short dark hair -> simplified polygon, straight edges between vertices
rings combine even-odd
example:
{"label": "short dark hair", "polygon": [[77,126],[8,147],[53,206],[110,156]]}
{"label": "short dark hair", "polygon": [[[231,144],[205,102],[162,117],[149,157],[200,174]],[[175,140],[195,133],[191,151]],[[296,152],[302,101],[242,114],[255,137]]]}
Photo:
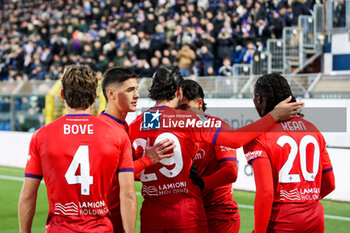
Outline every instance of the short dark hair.
{"label": "short dark hair", "polygon": [[204,101],[204,93],[202,87],[195,81],[187,79],[188,80],[184,80],[183,89],[182,87],[183,93],[183,94],[188,100],[192,100],[200,98],[202,98],[203,102],[202,109],[205,113],[206,108],[206,104]]}
{"label": "short dark hair", "polygon": [[292,96],[292,100],[289,102],[296,102],[296,100],[292,93],[292,92],[288,83],[286,79],[281,75],[276,73],[271,73],[273,74],[267,74],[262,76],[257,79],[255,86],[255,93],[259,94],[266,97],[266,104],[265,108],[263,112],[263,115],[265,115],[274,109],[274,108],[277,104],[290,96]]}
{"label": "short dark hair", "polygon": [[65,68],[61,79],[62,87],[63,92],[65,101],[69,107],[76,109],[84,110],[91,106],[94,102],[96,97],[96,91],[98,84],[98,80],[96,75],[88,66],[84,65],[77,66],[75,65],[70,65]]}
{"label": "short dark hair", "polygon": [[106,90],[109,85],[115,83],[121,83],[129,79],[134,78],[138,78],[138,76],[134,71],[129,68],[119,67],[112,67],[105,71],[104,76],[103,74],[102,84],[101,84],[104,97],[105,97],[106,101],[108,101]]}
{"label": "short dark hair", "polygon": [[161,67],[154,73],[151,87],[148,89],[149,93],[149,97],[153,100],[171,100],[175,98],[175,94],[179,87],[182,87],[184,80],[184,79],[180,72],[175,68],[165,67]]}

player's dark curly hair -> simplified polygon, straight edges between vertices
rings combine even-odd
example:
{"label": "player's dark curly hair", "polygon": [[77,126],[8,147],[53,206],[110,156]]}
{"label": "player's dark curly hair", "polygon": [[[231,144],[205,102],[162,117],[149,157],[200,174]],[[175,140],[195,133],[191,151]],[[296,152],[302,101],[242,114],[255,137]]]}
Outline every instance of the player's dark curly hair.
{"label": "player's dark curly hair", "polygon": [[195,81],[187,79],[188,80],[184,80],[183,89],[182,87],[183,93],[183,94],[188,100],[192,100],[200,98],[202,98],[203,102],[202,109],[205,113],[206,108],[206,104],[204,101],[204,93],[202,87]]}
{"label": "player's dark curly hair", "polygon": [[85,110],[94,103],[96,96],[96,91],[98,84],[98,80],[96,75],[88,66],[84,65],[77,66],[75,65],[70,65],[65,68],[61,79],[62,87],[64,95],[64,98],[68,106],[75,109]]}
{"label": "player's dark curly hair", "polygon": [[292,100],[289,102],[296,102],[296,100],[292,93],[289,85],[287,81],[284,77],[279,74],[275,73],[271,73],[273,74],[267,74],[260,77],[257,81],[255,85],[255,93],[257,93],[265,97],[266,97],[266,104],[265,108],[263,112],[263,115],[265,115],[274,109],[274,108],[277,104],[290,96],[292,96]]}
{"label": "player's dark curly hair", "polygon": [[175,98],[175,94],[179,87],[182,87],[184,80],[184,79],[180,72],[175,68],[161,67],[154,73],[151,87],[148,89],[149,93],[149,97],[153,100],[171,100]]}

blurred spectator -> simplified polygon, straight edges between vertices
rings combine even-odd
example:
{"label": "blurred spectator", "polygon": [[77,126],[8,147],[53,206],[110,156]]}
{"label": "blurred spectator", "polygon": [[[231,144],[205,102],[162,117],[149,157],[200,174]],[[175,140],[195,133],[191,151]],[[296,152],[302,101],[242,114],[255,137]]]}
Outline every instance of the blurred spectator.
{"label": "blurred spectator", "polygon": [[186,44],[182,46],[181,50],[179,50],[176,56],[176,57],[179,61],[179,66],[181,74],[185,77],[191,76],[190,75],[194,64],[195,56],[195,52],[191,49],[189,45]]}
{"label": "blurred spectator", "polygon": [[275,38],[277,39],[282,38],[282,35],[283,29],[285,26],[285,22],[282,17],[281,18],[278,10],[274,10],[271,18],[270,21],[268,28],[269,28],[271,34],[271,38]]}
{"label": "blurred spectator", "polygon": [[196,73],[200,76],[204,75],[205,76],[207,75],[206,72],[208,68],[209,67],[213,67],[214,65],[214,55],[209,51],[208,50],[207,46],[203,45],[201,48],[197,49],[197,52],[196,59],[198,62],[198,73]]}
{"label": "blurred spectator", "polygon": [[232,76],[234,75],[234,71],[231,65],[231,62],[229,58],[225,58],[223,61],[223,66],[219,68],[218,75],[223,76]]}
{"label": "blurred spectator", "polygon": [[346,10],[344,2],[344,0],[338,0],[336,3],[335,10],[334,8],[333,23],[334,27],[341,28],[346,26],[346,19],[345,14]]}
{"label": "blurred spectator", "polygon": [[251,64],[252,62],[253,57],[255,52],[255,48],[256,50],[254,43],[250,41],[250,42],[247,43],[247,50],[246,50],[244,55],[243,58],[243,62],[247,64]]}
{"label": "blurred spectator", "polygon": [[299,15],[311,15],[310,9],[306,6],[306,0],[292,0],[292,5],[293,17],[292,24],[294,25],[298,25],[298,19]]}

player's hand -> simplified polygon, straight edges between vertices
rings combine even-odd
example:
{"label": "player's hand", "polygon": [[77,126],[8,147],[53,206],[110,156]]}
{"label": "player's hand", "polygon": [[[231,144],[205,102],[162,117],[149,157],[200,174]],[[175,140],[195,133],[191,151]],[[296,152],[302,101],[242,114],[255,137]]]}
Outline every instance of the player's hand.
{"label": "player's hand", "polygon": [[150,141],[148,137],[147,142],[147,144],[145,150],[145,156],[147,156],[152,162],[152,164],[158,163],[162,159],[171,157],[175,154],[172,151],[175,147],[174,141],[168,139],[164,139],[153,146],[150,146]]}
{"label": "player's hand", "polygon": [[278,104],[275,107],[270,113],[277,123],[277,121],[280,121],[287,120],[296,116],[301,113],[301,109],[300,108],[304,107],[304,103],[302,102],[297,102],[289,103],[292,98],[292,96],[289,96],[288,98],[282,101]]}
{"label": "player's hand", "polygon": [[196,168],[193,163],[190,170],[190,177],[192,181],[192,183],[198,186],[202,190],[204,187],[204,183],[203,179],[199,176]]}

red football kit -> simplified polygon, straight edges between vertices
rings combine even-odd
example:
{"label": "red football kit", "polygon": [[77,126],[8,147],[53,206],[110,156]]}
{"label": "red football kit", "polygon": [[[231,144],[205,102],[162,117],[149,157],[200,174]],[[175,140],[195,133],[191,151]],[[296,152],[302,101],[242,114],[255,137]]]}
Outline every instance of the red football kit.
{"label": "red football kit", "polygon": [[[193,159],[193,163],[197,169],[199,175],[203,180],[205,185],[202,194],[209,230],[210,232],[217,233],[227,233],[225,232],[238,233],[240,226],[240,218],[237,203],[233,200],[232,185],[231,183],[226,181],[229,177],[227,176],[235,176],[234,181],[237,177],[237,158],[235,150],[224,146],[213,145],[212,143],[200,142],[198,152]],[[209,119],[219,119],[214,117],[206,115],[204,120]]]}
{"label": "red football kit", "polygon": [[[275,122],[270,114],[258,121],[237,131],[229,131],[222,127],[222,121],[213,120],[209,122],[204,124],[202,120],[195,114],[185,111],[175,109],[165,106],[157,106],[152,108],[136,118],[129,126],[129,135],[133,146],[135,159],[142,158],[148,137],[153,145],[165,138],[171,139],[175,141],[174,157],[163,159],[157,164],[151,166],[140,173],[140,179],[143,183],[142,192],[144,199],[141,210],[141,232],[155,232],[167,230],[186,229],[198,229],[193,232],[199,232],[204,233],[207,224],[200,191],[198,187],[192,183],[189,173],[192,163],[192,159],[196,154],[198,142],[204,142],[228,146],[232,148],[237,148],[247,143],[259,135],[265,130],[269,129]],[[203,126],[207,124],[208,128]]]}
{"label": "red football kit", "polygon": [[[300,232],[324,232],[324,218],[322,205],[319,201],[322,193],[321,188],[322,177],[325,173],[332,172],[332,167],[323,136],[314,125],[300,117],[296,117],[291,120],[277,123],[271,129],[244,147],[245,155],[249,163],[253,165],[261,159],[266,159],[271,165],[272,177],[267,176],[255,177],[263,181],[271,179],[274,184],[270,186],[274,193],[273,204],[271,214],[263,211],[271,207],[258,206],[260,213],[266,213],[263,218],[255,219],[255,225],[263,225],[267,227],[268,222],[268,229],[256,229],[256,232],[277,232],[281,231]],[[261,223],[266,221],[266,225]],[[265,169],[260,167],[256,169]]]}
{"label": "red football kit", "polygon": [[30,144],[28,161],[25,170],[25,177],[44,179],[46,184],[49,203],[49,211],[46,228],[46,232],[113,232],[113,227],[110,218],[108,195],[111,191],[112,180],[116,172],[133,172],[133,167],[130,141],[125,131],[104,122],[88,114],[66,115],[43,127],[34,133]]}
{"label": "red football kit", "polygon": [[[120,209],[120,205],[119,188],[118,176],[114,175],[113,179],[112,190],[111,196],[109,200],[112,223],[114,228],[114,232],[116,233],[123,232],[123,227]],[[128,125],[127,123],[116,118],[104,112],[102,112],[98,117],[98,118],[115,126],[123,130],[127,133],[128,133]]]}

